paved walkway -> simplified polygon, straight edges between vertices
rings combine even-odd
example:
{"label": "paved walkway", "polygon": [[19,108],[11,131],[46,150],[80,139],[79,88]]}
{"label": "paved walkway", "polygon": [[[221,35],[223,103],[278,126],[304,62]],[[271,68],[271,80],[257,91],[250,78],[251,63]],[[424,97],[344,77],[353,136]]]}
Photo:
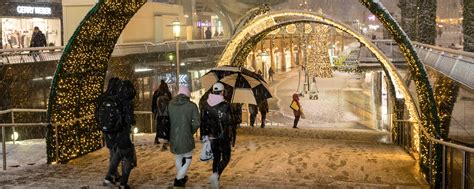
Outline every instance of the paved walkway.
{"label": "paved walkway", "polygon": [[[309,117],[317,118],[314,122],[309,118],[301,123],[301,129],[291,129],[292,118],[286,105],[287,99],[297,88],[292,83],[298,72],[289,72],[277,75],[276,80],[272,85],[277,91],[275,99],[270,100],[271,109],[277,110],[281,108],[271,119],[282,124],[265,128],[255,128],[243,127],[238,130],[237,144],[233,150],[231,161],[221,178],[221,188],[428,188],[419,175],[416,161],[399,147],[385,143],[388,133],[374,130],[355,118],[347,100],[329,100],[333,97],[336,99],[340,98],[338,91],[342,87],[347,90],[363,92],[347,86],[344,78],[338,82],[340,86],[321,83],[321,98],[317,101],[302,101]],[[105,148],[76,159],[65,165],[47,165],[43,163],[12,168],[0,172],[0,188],[27,188],[31,187],[48,188],[100,188],[108,162],[108,150]],[[135,188],[171,188],[175,174],[173,155],[168,151],[160,151],[159,146],[153,145],[153,134],[143,134],[135,136],[138,161],[138,167],[133,170],[129,183]],[[208,178],[211,173],[211,162],[199,162],[198,157],[201,144],[196,140],[197,146],[189,174],[190,179],[188,188],[209,188]],[[338,75],[339,79],[348,75]],[[323,114],[323,110],[332,112]]]}

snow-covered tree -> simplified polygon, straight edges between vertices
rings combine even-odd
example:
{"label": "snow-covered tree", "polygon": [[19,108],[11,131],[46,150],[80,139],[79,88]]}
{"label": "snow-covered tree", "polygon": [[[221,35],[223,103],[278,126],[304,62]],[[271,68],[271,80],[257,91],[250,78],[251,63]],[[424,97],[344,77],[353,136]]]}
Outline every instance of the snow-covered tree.
{"label": "snow-covered tree", "polygon": [[435,0],[418,0],[417,5],[418,3],[418,14],[417,19],[418,37],[417,41],[421,42],[422,43],[433,45],[435,44],[436,36],[436,17],[437,1]]}
{"label": "snow-covered tree", "polygon": [[464,44],[464,51],[473,52],[474,52],[474,1],[472,0],[463,0],[464,7],[463,14],[463,24]]}
{"label": "snow-covered tree", "polygon": [[401,11],[401,26],[411,40],[417,40],[417,28],[416,24],[417,12],[417,0],[399,0],[399,4],[398,5]]}

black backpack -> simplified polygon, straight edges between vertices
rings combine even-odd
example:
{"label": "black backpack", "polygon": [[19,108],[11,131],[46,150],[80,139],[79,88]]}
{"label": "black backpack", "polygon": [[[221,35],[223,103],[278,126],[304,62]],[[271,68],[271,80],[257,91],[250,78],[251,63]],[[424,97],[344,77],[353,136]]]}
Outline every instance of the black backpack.
{"label": "black backpack", "polygon": [[156,101],[156,109],[157,107],[156,115],[157,117],[162,116],[169,116],[168,113],[168,106],[170,101],[169,97],[165,94],[159,96]]}
{"label": "black backpack", "polygon": [[103,97],[102,97],[99,102],[96,108],[95,116],[99,126],[101,130],[105,133],[113,133],[121,131],[123,129],[121,108],[118,97],[114,95],[107,95]]}

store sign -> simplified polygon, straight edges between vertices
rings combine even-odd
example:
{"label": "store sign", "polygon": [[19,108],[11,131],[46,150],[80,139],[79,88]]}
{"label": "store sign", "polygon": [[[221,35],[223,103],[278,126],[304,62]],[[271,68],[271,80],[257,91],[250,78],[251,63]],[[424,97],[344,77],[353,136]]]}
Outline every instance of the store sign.
{"label": "store sign", "polygon": [[23,6],[17,6],[17,9],[16,9],[19,14],[32,14],[47,15],[51,15],[52,13],[51,8],[49,7],[41,7]]}

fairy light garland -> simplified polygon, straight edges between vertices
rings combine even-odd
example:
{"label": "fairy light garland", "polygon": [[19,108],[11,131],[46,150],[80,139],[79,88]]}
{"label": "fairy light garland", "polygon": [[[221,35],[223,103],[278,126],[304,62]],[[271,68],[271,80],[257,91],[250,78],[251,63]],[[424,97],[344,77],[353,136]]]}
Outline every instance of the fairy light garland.
{"label": "fairy light garland", "polygon": [[307,68],[307,72],[310,77],[327,78],[332,78],[333,74],[330,62],[329,51],[328,53],[329,47],[329,27],[321,24],[314,25],[314,31],[309,34],[308,48],[306,47],[308,51],[308,57],[309,61],[308,61],[306,66]]}
{"label": "fairy light garland", "polygon": [[377,16],[387,29],[391,32],[408,62],[415,81],[421,113],[419,113],[412,97],[395,68],[389,62],[385,55],[377,50],[377,48],[371,46],[369,41],[359,36],[359,34],[328,18],[314,13],[300,12],[278,12],[257,17],[244,28],[239,31],[233,38],[226,47],[218,63],[220,65],[224,65],[240,63],[241,56],[247,54],[240,54],[242,49],[249,48],[244,45],[252,44],[246,42],[254,40],[254,37],[267,28],[271,28],[277,25],[283,25],[289,23],[283,23],[285,17],[293,18],[295,23],[301,22],[306,19],[309,22],[326,24],[337,28],[357,38],[373,52],[388,72],[387,76],[391,78],[405,98],[404,102],[410,115],[410,121],[414,122],[412,129],[413,136],[411,146],[414,147],[415,152],[420,152],[420,163],[423,173],[428,174],[428,167],[434,167],[435,183],[439,180],[440,156],[440,145],[435,145],[435,154],[432,158],[428,157],[428,152],[429,144],[425,136],[419,134],[420,130],[419,126],[423,127],[430,135],[438,137],[440,133],[438,116],[431,87],[427,79],[424,67],[419,60],[409,40],[396,22],[383,7],[381,7],[378,1],[368,0],[359,1],[370,10],[373,14]]}
{"label": "fairy light garland", "polygon": [[[425,69],[417,55],[407,36],[396,22],[378,1],[370,0],[360,0],[360,2],[372,12],[392,35],[395,41],[399,44],[401,52],[402,52],[408,64],[416,86],[421,113],[421,126],[426,129],[429,134],[434,137],[439,138],[445,135],[441,129],[436,107],[435,100],[432,89],[429,83]],[[433,157],[429,157],[429,149],[431,144],[425,135],[420,135],[420,167],[426,179],[429,180],[430,170],[431,166],[433,169],[433,176],[430,182],[436,187],[440,187],[442,166],[442,147],[438,144],[434,144]]]}
{"label": "fairy light garland", "polygon": [[100,0],[85,17],[69,41],[59,62],[52,84],[48,109],[48,121],[52,125],[48,127],[47,138],[47,159],[48,163],[64,163],[76,157],[96,150],[102,147],[102,141],[101,134],[93,117],[72,123],[67,122],[93,114],[95,110],[95,103],[98,96],[102,92],[109,60],[115,44],[125,26],[142,5],[147,2],[144,0],[122,1],[110,0]]}

